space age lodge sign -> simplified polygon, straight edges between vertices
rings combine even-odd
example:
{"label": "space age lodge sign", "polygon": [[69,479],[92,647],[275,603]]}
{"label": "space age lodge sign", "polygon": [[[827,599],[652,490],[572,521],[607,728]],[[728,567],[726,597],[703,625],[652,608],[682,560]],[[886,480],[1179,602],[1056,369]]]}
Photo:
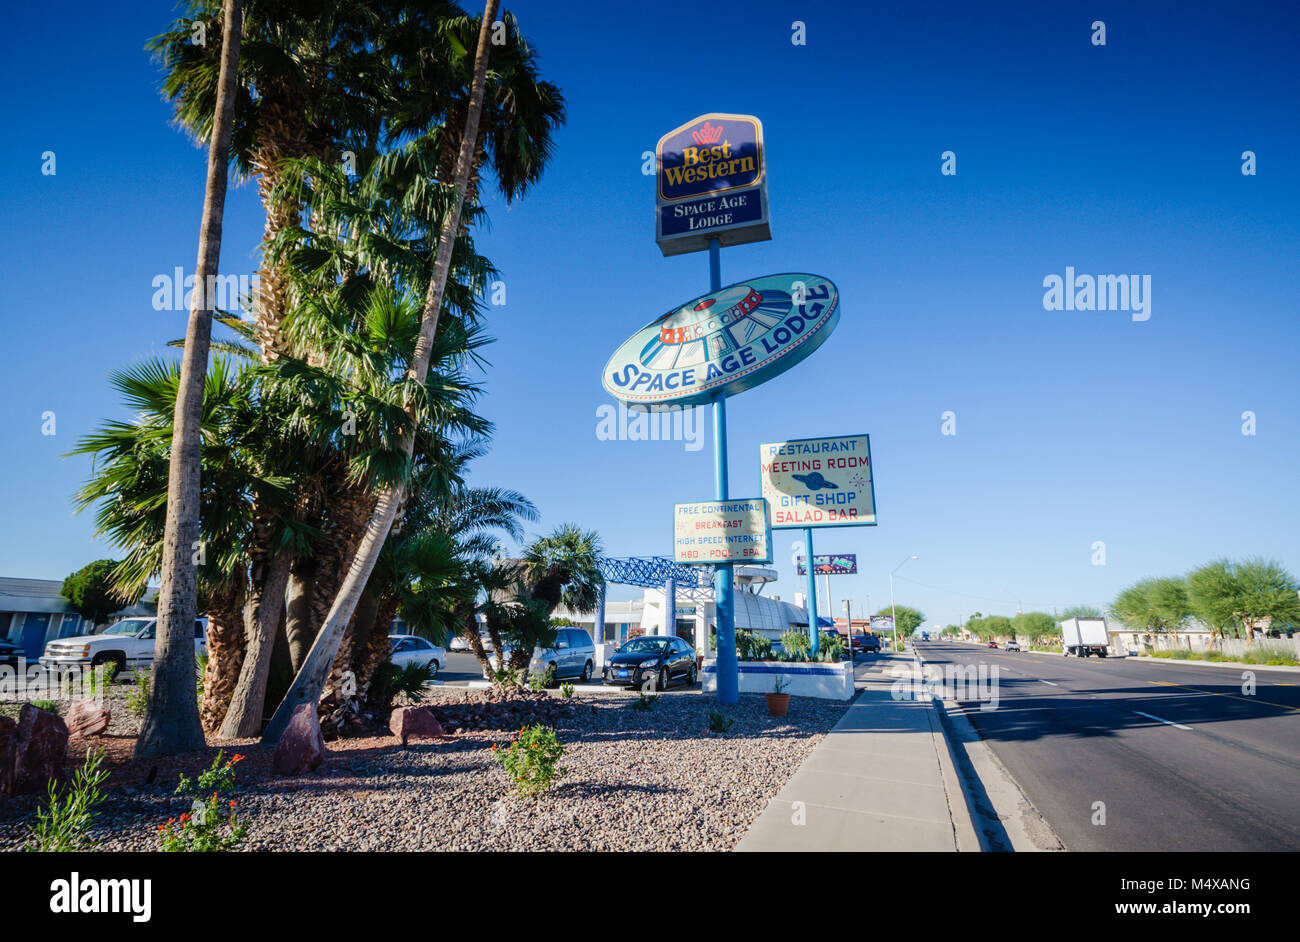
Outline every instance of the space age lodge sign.
{"label": "space age lodge sign", "polygon": [[875,525],[876,519],[869,439],[868,435],[851,435],[760,444],[762,495],[769,503],[772,529]]}

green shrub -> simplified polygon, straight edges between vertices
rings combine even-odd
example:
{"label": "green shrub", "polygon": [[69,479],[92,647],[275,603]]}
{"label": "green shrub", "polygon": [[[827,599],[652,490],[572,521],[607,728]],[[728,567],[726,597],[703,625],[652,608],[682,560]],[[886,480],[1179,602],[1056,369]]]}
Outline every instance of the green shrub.
{"label": "green shrub", "polygon": [[650,710],[658,699],[658,695],[648,695],[642,692],[637,700],[632,703],[633,708],[641,710]]}
{"label": "green shrub", "polygon": [[202,701],[204,690],[204,680],[209,659],[206,653],[196,654],[196,670],[197,674],[196,685],[197,700]]}
{"label": "green shrub", "polygon": [[116,662],[111,661],[96,666],[83,675],[85,695],[92,698],[97,697],[102,691],[106,691],[113,682],[118,666]]}
{"label": "green shrub", "polygon": [[28,850],[42,852],[75,852],[93,849],[95,844],[88,835],[93,820],[99,813],[95,808],[105,797],[101,789],[109,774],[102,766],[104,755],[102,749],[87,753],[83,766],[73,774],[71,784],[61,798],[54,780],[49,781],[46,807],[36,810],[36,823],[31,829]]}
{"label": "green shrub", "polygon": [[537,691],[548,689],[553,686],[555,682],[556,674],[554,667],[548,665],[544,671],[534,671],[529,674],[527,683],[530,690]]}
{"label": "green shrub", "polygon": [[734,724],[735,720],[718,710],[714,709],[709,711],[708,716],[709,729],[713,732],[725,734]]}
{"label": "green shrub", "polygon": [[30,701],[31,705],[39,709],[52,713],[58,714],[58,706],[57,702],[51,700],[43,699]]}
{"label": "green shrub", "polygon": [[552,728],[536,724],[521,728],[515,735],[511,743],[503,749],[494,743],[492,749],[495,756],[502,764],[521,797],[527,797],[550,788],[565,772],[558,764],[565,750]]}
{"label": "green shrub", "polygon": [[798,630],[789,630],[781,635],[781,641],[785,654],[783,660],[794,661],[807,660],[812,641],[806,632]]}
{"label": "green shrub", "polygon": [[135,680],[134,685],[127,697],[127,707],[134,716],[143,717],[149,700],[149,670],[142,668],[138,668],[135,673]]}
{"label": "green shrub", "polygon": [[561,693],[564,698],[570,698],[574,695],[575,688],[574,684],[570,682],[566,682],[561,687]]}
{"label": "green shrub", "polygon": [[223,752],[219,751],[211,767],[194,780],[181,775],[175,794],[187,794],[193,796],[191,811],[158,826],[162,850],[166,852],[216,852],[236,849],[246,836],[249,824],[238,817],[233,796],[236,792],[234,767],[245,757],[238,754],[223,763]]}

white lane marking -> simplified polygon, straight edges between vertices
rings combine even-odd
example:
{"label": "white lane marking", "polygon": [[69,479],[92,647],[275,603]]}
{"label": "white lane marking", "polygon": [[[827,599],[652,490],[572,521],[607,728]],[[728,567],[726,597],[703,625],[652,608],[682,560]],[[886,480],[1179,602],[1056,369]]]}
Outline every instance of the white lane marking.
{"label": "white lane marking", "polygon": [[1188,726],[1165,719],[1140,711],[1132,711],[1134,713],[1159,722],[1168,725],[1184,730],[1191,731],[1192,727]]}
{"label": "white lane marking", "polygon": [[1061,686],[1057,683],[1051,682],[1052,681],[1041,680],[1041,682],[1052,686]]}

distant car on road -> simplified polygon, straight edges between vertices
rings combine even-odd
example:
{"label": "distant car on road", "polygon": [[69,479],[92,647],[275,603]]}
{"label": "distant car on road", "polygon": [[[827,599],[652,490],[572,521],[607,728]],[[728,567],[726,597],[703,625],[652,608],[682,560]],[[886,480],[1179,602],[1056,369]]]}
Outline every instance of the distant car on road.
{"label": "distant car on road", "polygon": [[605,684],[628,686],[642,686],[648,681],[658,690],[666,689],[673,679],[681,679],[688,685],[696,684],[697,677],[697,664],[695,650],[682,639],[663,636],[643,636],[629,640],[611,656],[604,669],[603,680]]}
{"label": "distant car on road", "polygon": [[1004,649],[1007,651],[1021,652],[1021,648],[1017,641],[1013,640],[1006,643]]}
{"label": "distant car on road", "polygon": [[[124,618],[96,634],[68,637],[48,642],[38,662],[42,667],[58,669],[75,666],[94,666],[114,664],[118,672],[151,667],[153,662],[157,619],[153,617]],[[199,617],[194,622],[195,655],[206,653],[206,617]]]}
{"label": "distant car on road", "polygon": [[987,647],[995,649],[998,648],[998,644],[995,640],[991,640],[987,643]]}
{"label": "distant car on road", "polygon": [[390,634],[390,661],[399,667],[404,667],[410,663],[429,667],[432,675],[436,676],[446,663],[446,653],[444,649],[419,636]]}
{"label": "distant car on road", "polygon": [[[469,640],[462,635],[456,635],[449,640],[448,647],[449,651],[467,652],[472,650]],[[490,636],[485,633],[482,633],[478,636],[483,648],[486,652],[491,652],[493,648],[492,642]]]}

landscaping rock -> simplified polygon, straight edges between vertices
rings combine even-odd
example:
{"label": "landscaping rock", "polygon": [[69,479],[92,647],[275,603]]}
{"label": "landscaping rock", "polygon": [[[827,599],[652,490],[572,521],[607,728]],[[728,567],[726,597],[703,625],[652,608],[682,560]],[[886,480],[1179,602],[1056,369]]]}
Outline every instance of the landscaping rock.
{"label": "landscaping rock", "polygon": [[435,739],[447,738],[443,728],[430,707],[401,707],[393,710],[390,716],[389,727],[394,736],[400,739],[404,748],[410,738]]}
{"label": "landscaping rock", "polygon": [[68,710],[65,720],[70,738],[85,738],[102,734],[107,730],[111,720],[111,712],[92,700],[77,700],[72,703]]}
{"label": "landscaping rock", "polygon": [[68,728],[60,717],[28,703],[23,705],[17,725],[8,738],[8,748],[4,750],[4,760],[0,772],[0,794],[17,795],[44,791],[51,779],[63,781],[68,741]]}
{"label": "landscaping rock", "polygon": [[289,722],[274,752],[271,771],[276,775],[295,776],[314,770],[320,766],[326,754],[324,741],[314,703],[303,703],[294,709]]}

